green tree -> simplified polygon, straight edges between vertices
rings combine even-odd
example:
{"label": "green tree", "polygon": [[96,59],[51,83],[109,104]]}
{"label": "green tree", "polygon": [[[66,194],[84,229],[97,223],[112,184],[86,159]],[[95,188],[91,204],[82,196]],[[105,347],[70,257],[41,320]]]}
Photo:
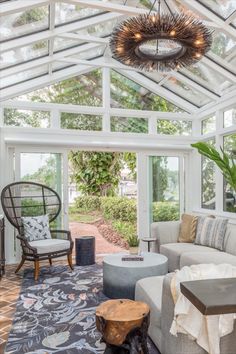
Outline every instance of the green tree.
{"label": "green tree", "polygon": [[120,173],[122,166],[122,161],[120,153],[95,152],[91,152],[85,151],[76,152],[70,151],[70,159],[72,166],[73,178],[77,185],[78,190],[79,190],[85,195],[92,195],[103,196],[114,195],[118,186],[120,179]]}

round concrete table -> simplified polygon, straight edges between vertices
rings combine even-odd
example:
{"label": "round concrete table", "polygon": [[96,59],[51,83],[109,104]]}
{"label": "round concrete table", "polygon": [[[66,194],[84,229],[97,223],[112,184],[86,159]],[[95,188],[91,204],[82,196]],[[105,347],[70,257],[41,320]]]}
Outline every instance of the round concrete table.
{"label": "round concrete table", "polygon": [[137,281],[143,278],[154,276],[163,275],[167,274],[168,270],[168,259],[163,255],[156,253],[143,253],[144,261],[122,261],[123,254],[116,254],[110,255],[105,257],[103,263],[103,291],[105,295],[112,299],[123,298],[134,299],[135,293],[135,286]]}

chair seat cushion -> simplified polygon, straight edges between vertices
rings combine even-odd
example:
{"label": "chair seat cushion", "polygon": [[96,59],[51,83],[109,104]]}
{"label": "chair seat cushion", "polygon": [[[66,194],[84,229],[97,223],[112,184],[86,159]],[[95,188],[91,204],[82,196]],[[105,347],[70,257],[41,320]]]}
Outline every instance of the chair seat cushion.
{"label": "chair seat cushion", "polygon": [[222,263],[230,264],[234,266],[236,266],[236,256],[229,254],[225,252],[221,252],[217,251],[219,252],[205,252],[203,253],[199,252],[195,252],[185,253],[181,255],[180,262],[180,268],[184,267],[185,266],[189,266],[197,264],[207,264],[211,263],[216,264],[224,264]]}
{"label": "chair seat cushion", "polygon": [[204,246],[196,245],[192,243],[168,243],[170,244],[165,244],[160,246],[160,253],[164,255],[168,258],[168,268],[169,272],[172,272],[176,270],[176,269],[180,269],[180,257],[183,253],[188,252],[220,252],[216,250],[216,249]]}
{"label": "chair seat cushion", "polygon": [[151,325],[157,326],[157,327],[161,328],[161,312],[162,296],[162,292],[164,276],[152,276],[154,277],[150,277],[139,280],[136,284],[135,293],[135,300],[138,301],[142,301],[149,305],[150,309],[150,317]]}
{"label": "chair seat cushion", "polygon": [[29,242],[30,246],[36,248],[38,254],[42,254],[51,252],[55,252],[67,250],[70,248],[70,241],[66,240],[56,239],[44,239],[46,240],[41,240]]}

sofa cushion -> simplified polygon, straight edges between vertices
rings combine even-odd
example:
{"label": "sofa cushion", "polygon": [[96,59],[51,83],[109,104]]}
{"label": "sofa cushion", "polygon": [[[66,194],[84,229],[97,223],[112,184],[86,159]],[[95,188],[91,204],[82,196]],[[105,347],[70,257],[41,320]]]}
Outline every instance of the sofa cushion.
{"label": "sofa cushion", "polygon": [[169,272],[172,272],[176,270],[176,269],[180,269],[180,257],[182,253],[189,252],[220,252],[216,250],[216,249],[198,245],[187,243],[172,243],[170,244],[161,245],[160,248],[160,253],[164,255],[168,258],[168,268]]}
{"label": "sofa cushion", "polygon": [[218,218],[213,219],[208,217],[199,217],[198,220],[196,237],[195,244],[211,247],[218,249],[222,251],[224,250],[224,239],[228,222],[228,219]]}
{"label": "sofa cushion", "polygon": [[21,217],[22,222],[24,230],[24,235],[27,239],[29,241],[34,241],[38,240],[51,239],[51,236],[49,226],[49,219],[48,215],[41,215],[39,216]]}
{"label": "sofa cushion", "polygon": [[226,232],[225,239],[224,249],[227,253],[232,254],[236,256],[236,225],[234,224],[228,224]]}
{"label": "sofa cushion", "polygon": [[51,252],[63,251],[69,249],[70,247],[70,243],[68,240],[56,239],[44,239],[46,240],[41,240],[29,242],[29,245],[37,249],[37,253],[40,254]]}
{"label": "sofa cushion", "polygon": [[150,320],[152,325],[157,326],[161,329],[161,310],[162,296],[162,292],[164,276],[153,276],[155,277],[150,277],[139,280],[136,284],[135,293],[135,300],[140,301],[142,301],[148,304],[150,308]]}
{"label": "sofa cushion", "polygon": [[197,264],[202,264],[207,263],[207,264],[211,263],[216,264],[220,264],[224,263],[229,264],[236,266],[236,257],[225,252],[221,252],[217,251],[218,252],[193,252],[183,253],[180,258],[180,268],[184,267],[185,266],[189,266]]}
{"label": "sofa cushion", "polygon": [[196,235],[196,231],[198,219],[198,217],[193,215],[187,214],[182,214],[181,218],[180,231],[179,235],[178,242],[185,243],[190,243],[194,242]]}

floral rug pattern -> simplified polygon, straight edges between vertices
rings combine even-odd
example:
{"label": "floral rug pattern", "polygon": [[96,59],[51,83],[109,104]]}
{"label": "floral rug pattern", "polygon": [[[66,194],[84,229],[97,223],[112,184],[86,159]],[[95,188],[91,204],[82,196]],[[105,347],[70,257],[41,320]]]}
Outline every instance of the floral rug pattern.
{"label": "floral rug pattern", "polygon": [[[37,285],[34,281],[32,270],[26,270],[20,295],[18,300],[12,328],[7,343],[5,354],[51,354],[55,353],[59,354],[89,354],[94,353],[99,354],[104,352],[105,345],[100,342],[100,334],[96,331],[95,314],[96,308],[99,304],[107,299],[102,292],[102,267],[98,265],[78,267],[72,272],[66,266],[46,267],[41,269],[40,277]],[[150,354],[158,354],[158,350],[149,342]]]}

